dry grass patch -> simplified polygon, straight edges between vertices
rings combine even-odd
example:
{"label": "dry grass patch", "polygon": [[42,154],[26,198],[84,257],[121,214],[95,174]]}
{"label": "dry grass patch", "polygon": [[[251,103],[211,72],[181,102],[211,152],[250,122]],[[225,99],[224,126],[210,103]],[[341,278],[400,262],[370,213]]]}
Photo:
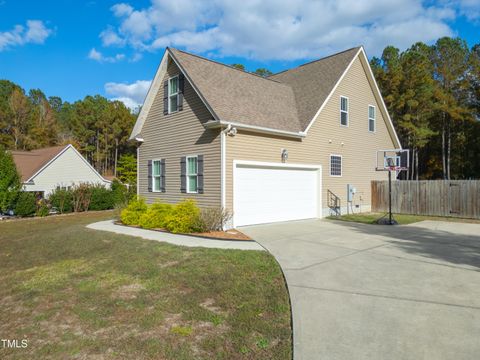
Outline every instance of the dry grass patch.
{"label": "dry grass patch", "polygon": [[186,248],[129,237],[86,229],[85,224],[110,218],[111,214],[88,214],[18,222],[0,223],[0,330],[0,338],[29,340],[27,349],[0,349],[0,359],[22,359],[26,358],[57,359],[72,358],[83,359],[291,359],[291,329],[288,297],[280,270],[272,257],[265,252]]}

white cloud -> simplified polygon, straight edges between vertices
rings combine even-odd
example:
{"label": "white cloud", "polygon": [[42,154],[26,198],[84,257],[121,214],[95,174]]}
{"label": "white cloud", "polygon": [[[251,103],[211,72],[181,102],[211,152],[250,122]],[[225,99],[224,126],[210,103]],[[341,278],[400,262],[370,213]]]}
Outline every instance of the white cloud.
{"label": "white cloud", "polygon": [[115,16],[119,17],[123,16],[127,16],[131,14],[133,12],[133,8],[129,5],[125,3],[120,3],[112,6],[111,9]]}
{"label": "white cloud", "polygon": [[88,58],[102,63],[105,62],[110,63],[114,63],[125,59],[125,55],[121,53],[117,54],[114,56],[105,56],[99,51],[98,51],[94,48],[92,48],[88,54]]}
{"label": "white cloud", "polygon": [[459,15],[460,9],[477,4],[479,0],[439,0],[435,6],[432,1],[414,0],[371,0],[367,1],[349,0],[296,0],[280,2],[276,0],[215,0],[207,1],[185,0],[151,0],[150,6],[143,8],[135,8],[124,3],[113,5],[112,10],[119,21],[115,34],[137,52],[152,51],[168,46],[180,47],[197,53],[212,53],[219,57],[232,55],[262,59],[291,60],[316,57],[364,43],[369,55],[379,55],[386,45],[394,45],[403,49],[418,41],[430,43],[443,36],[454,35],[447,22]]}
{"label": "white cloud", "polygon": [[2,51],[15,46],[19,46],[24,45],[30,43],[39,44],[43,44],[48,37],[53,33],[52,29],[47,28],[41,20],[27,20],[26,27],[21,25],[15,25],[13,29],[9,31],[0,32],[0,51]]}
{"label": "white cloud", "polygon": [[139,80],[131,84],[125,83],[120,83],[110,82],[105,84],[105,90],[106,94],[112,97],[111,100],[117,100],[121,101],[128,107],[133,110],[137,109],[138,107],[142,105],[147,93],[151,83],[151,81],[143,80]]}
{"label": "white cloud", "polygon": [[457,5],[461,11],[462,15],[466,16],[468,20],[475,21],[479,21],[480,19],[480,5],[479,0],[459,0]]}
{"label": "white cloud", "polygon": [[125,44],[125,40],[120,37],[111,27],[108,27],[107,29],[101,32],[99,36],[101,38],[103,46],[121,46]]}

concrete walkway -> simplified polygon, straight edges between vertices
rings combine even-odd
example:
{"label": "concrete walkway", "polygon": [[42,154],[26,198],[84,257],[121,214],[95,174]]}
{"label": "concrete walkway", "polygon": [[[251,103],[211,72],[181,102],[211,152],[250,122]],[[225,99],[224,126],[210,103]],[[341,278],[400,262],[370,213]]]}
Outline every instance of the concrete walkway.
{"label": "concrete walkway", "polygon": [[253,241],[238,241],[218,240],[165,233],[149,230],[130,227],[115,224],[113,220],[107,220],[94,223],[87,225],[87,228],[98,230],[111,232],[119,234],[139,237],[150,240],[165,242],[176,245],[191,247],[199,247],[225,249],[252,250],[266,250],[260,245]]}
{"label": "concrete walkway", "polygon": [[379,226],[324,220],[313,220],[248,227],[241,230],[266,247],[277,259],[283,268],[288,285],[292,304],[294,335],[294,359],[381,360],[411,359],[468,360],[478,359],[480,352],[480,225],[448,222],[423,222],[406,226]]}

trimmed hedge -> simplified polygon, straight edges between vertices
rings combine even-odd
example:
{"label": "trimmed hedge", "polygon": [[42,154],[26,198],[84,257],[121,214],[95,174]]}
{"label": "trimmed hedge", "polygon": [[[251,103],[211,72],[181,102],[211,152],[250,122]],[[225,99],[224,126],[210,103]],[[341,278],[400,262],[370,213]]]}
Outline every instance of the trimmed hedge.
{"label": "trimmed hedge", "polygon": [[141,198],[130,201],[126,208],[121,211],[121,221],[126,225],[139,225],[141,216],[147,211],[148,207],[143,198]]}
{"label": "trimmed hedge", "polygon": [[149,206],[146,204],[144,199],[140,199],[131,201],[126,208],[122,210],[120,217],[123,224],[139,226],[146,229],[161,228],[173,233],[189,233],[221,230],[224,224],[231,218],[231,214],[227,211],[220,208],[211,208],[201,211],[194,200],[188,199],[174,205],[162,203],[155,203]]}

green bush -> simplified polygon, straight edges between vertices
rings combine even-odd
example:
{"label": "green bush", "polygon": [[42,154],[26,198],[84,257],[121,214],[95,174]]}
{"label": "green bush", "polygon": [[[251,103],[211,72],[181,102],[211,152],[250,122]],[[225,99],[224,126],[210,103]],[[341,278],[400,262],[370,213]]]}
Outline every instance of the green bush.
{"label": "green bush", "polygon": [[14,208],[19,195],[20,195],[21,184],[20,177],[12,157],[11,153],[7,151],[0,144],[0,213],[5,212]]}
{"label": "green bush", "polygon": [[48,216],[49,214],[49,209],[48,204],[46,200],[42,199],[39,203],[36,212],[36,216],[43,217]]}
{"label": "green bush", "polygon": [[113,209],[115,204],[115,200],[113,191],[107,188],[102,185],[94,185],[90,188],[92,189],[91,198],[88,209],[93,211]]}
{"label": "green bush", "polygon": [[67,190],[58,188],[49,195],[48,199],[52,207],[56,208],[60,213],[69,213],[73,211],[73,194],[71,190]]}
{"label": "green bush", "polygon": [[198,232],[203,230],[200,219],[200,210],[197,206],[195,200],[184,200],[175,206],[173,210],[165,218],[165,228],[169,231],[173,233],[187,233]]}
{"label": "green bush", "polygon": [[111,184],[111,188],[114,201],[114,206],[126,206],[130,200],[134,200],[136,193],[136,189],[133,185],[129,188],[118,180],[114,179]]}
{"label": "green bush", "polygon": [[36,199],[34,194],[30,192],[21,192],[17,200],[15,210],[15,214],[18,216],[25,217],[34,215],[36,211]]}
{"label": "green bush", "polygon": [[140,199],[135,199],[129,202],[128,206],[121,211],[120,217],[122,222],[126,225],[139,225],[140,219],[142,215],[146,212],[148,208],[143,198],[138,198]]}
{"label": "green bush", "polygon": [[166,226],[165,217],[171,214],[174,209],[173,205],[161,203],[156,203],[149,206],[147,211],[140,216],[139,225],[143,228],[149,229],[154,228],[165,228]]}

